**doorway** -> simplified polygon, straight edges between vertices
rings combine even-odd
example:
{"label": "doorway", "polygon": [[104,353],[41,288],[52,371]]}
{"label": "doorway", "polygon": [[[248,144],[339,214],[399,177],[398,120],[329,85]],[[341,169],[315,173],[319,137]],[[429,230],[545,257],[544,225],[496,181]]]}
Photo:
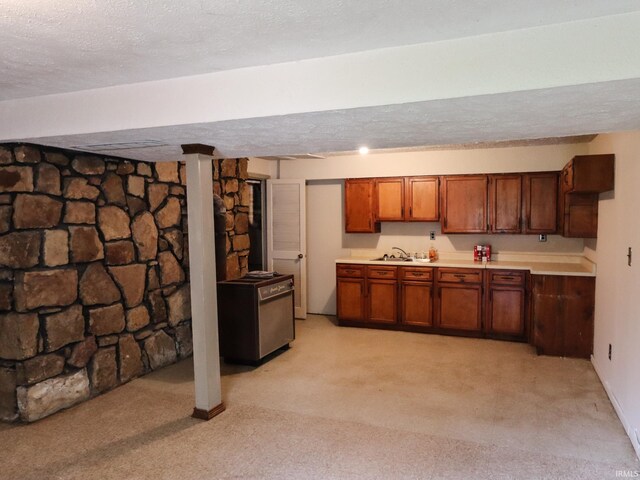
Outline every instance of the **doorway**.
{"label": "doorway", "polygon": [[249,194],[250,198],[249,207],[249,227],[250,247],[248,263],[248,271],[261,270],[266,270],[266,239],[265,220],[266,214],[265,210],[266,188],[266,184],[265,180],[257,179],[248,179],[246,182],[249,188]]}

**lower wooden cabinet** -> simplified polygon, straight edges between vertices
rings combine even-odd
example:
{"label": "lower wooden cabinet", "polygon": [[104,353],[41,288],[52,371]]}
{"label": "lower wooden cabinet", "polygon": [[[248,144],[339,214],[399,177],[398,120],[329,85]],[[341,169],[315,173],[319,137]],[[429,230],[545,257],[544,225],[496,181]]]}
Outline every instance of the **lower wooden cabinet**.
{"label": "lower wooden cabinet", "polygon": [[366,318],[366,305],[365,301],[366,297],[365,282],[364,278],[345,278],[337,277],[337,314],[339,319],[354,321],[364,321]]}
{"label": "lower wooden cabinet", "polygon": [[526,272],[520,271],[488,270],[487,275],[488,294],[486,300],[485,314],[486,322],[485,330],[490,337],[522,340],[526,338],[527,303],[526,280]]}
{"label": "lower wooden cabinet", "polygon": [[594,311],[595,301],[595,277],[532,275],[532,335],[530,341],[536,347],[538,354],[585,358],[590,358],[593,348]]}
{"label": "lower wooden cabinet", "polygon": [[397,323],[397,280],[385,280],[368,278],[368,295],[367,293],[368,316],[367,320],[374,323],[393,324]]}
{"label": "lower wooden cabinet", "polygon": [[474,269],[439,268],[437,275],[437,284],[435,324],[437,328],[449,331],[459,331],[480,333],[482,329],[482,298],[483,292],[482,277],[482,270]]}
{"label": "lower wooden cabinet", "polygon": [[379,324],[395,324],[398,320],[398,299],[397,266],[374,266],[339,264],[337,268],[337,310],[338,318],[341,323],[347,322]]}
{"label": "lower wooden cabinet", "polygon": [[433,287],[431,282],[409,281],[402,281],[401,286],[401,311],[400,320],[402,324],[416,326],[429,327],[433,327]]}
{"label": "lower wooden cabinet", "polygon": [[529,341],[537,350],[539,354],[587,358],[592,354],[593,340],[593,319],[595,288],[595,277],[543,275],[530,275],[525,271],[466,268],[405,267],[349,264],[338,264],[337,269],[337,314],[340,325],[358,326],[482,337],[518,341]]}
{"label": "lower wooden cabinet", "polygon": [[400,324],[408,326],[429,328],[433,327],[433,268],[415,267],[401,267],[399,271],[400,285]]}

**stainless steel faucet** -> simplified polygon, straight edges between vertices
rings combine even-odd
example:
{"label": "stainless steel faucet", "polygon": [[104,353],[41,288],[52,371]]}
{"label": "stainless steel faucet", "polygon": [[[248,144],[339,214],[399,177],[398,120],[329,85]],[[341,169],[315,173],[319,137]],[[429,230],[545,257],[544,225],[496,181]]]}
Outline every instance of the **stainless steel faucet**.
{"label": "stainless steel faucet", "polygon": [[400,251],[401,253],[400,259],[401,258],[408,258],[410,255],[402,249],[398,247],[392,247],[392,251],[393,250],[395,249]]}

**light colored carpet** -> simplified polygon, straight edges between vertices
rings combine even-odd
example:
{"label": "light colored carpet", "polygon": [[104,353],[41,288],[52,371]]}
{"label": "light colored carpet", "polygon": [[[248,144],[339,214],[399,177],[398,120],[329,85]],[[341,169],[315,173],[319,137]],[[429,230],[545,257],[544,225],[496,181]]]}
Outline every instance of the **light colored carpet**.
{"label": "light colored carpet", "polygon": [[31,425],[0,425],[0,479],[184,479],[305,478],[564,479],[614,479],[618,470],[640,470],[635,454],[592,368],[588,361],[538,357],[526,344],[336,327],[328,317],[313,316],[297,324],[298,337],[290,349],[259,368],[224,366],[223,389],[227,411],[208,423],[192,419],[193,386],[191,361],[185,361],[132,382],[91,401]]}

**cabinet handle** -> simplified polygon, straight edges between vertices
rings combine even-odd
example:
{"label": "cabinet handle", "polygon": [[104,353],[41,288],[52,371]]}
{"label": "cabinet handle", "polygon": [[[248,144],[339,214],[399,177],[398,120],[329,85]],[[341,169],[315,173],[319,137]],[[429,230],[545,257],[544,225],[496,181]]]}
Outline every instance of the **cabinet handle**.
{"label": "cabinet handle", "polygon": [[499,279],[506,280],[513,280],[516,278],[512,276],[500,276]]}
{"label": "cabinet handle", "polygon": [[446,229],[447,226],[447,222],[448,224],[447,219],[447,217],[445,215],[444,221],[444,225]]}
{"label": "cabinet handle", "polygon": [[464,278],[467,276],[464,274],[454,274],[453,276],[457,278]]}
{"label": "cabinet handle", "polygon": [[424,274],[422,273],[415,272],[411,275],[419,277],[424,276]]}
{"label": "cabinet handle", "polygon": [[409,209],[409,216],[412,217],[413,215],[412,210],[413,212],[412,206],[410,206]]}
{"label": "cabinet handle", "polygon": [[384,271],[378,271],[376,272],[380,275],[386,275],[390,272]]}

